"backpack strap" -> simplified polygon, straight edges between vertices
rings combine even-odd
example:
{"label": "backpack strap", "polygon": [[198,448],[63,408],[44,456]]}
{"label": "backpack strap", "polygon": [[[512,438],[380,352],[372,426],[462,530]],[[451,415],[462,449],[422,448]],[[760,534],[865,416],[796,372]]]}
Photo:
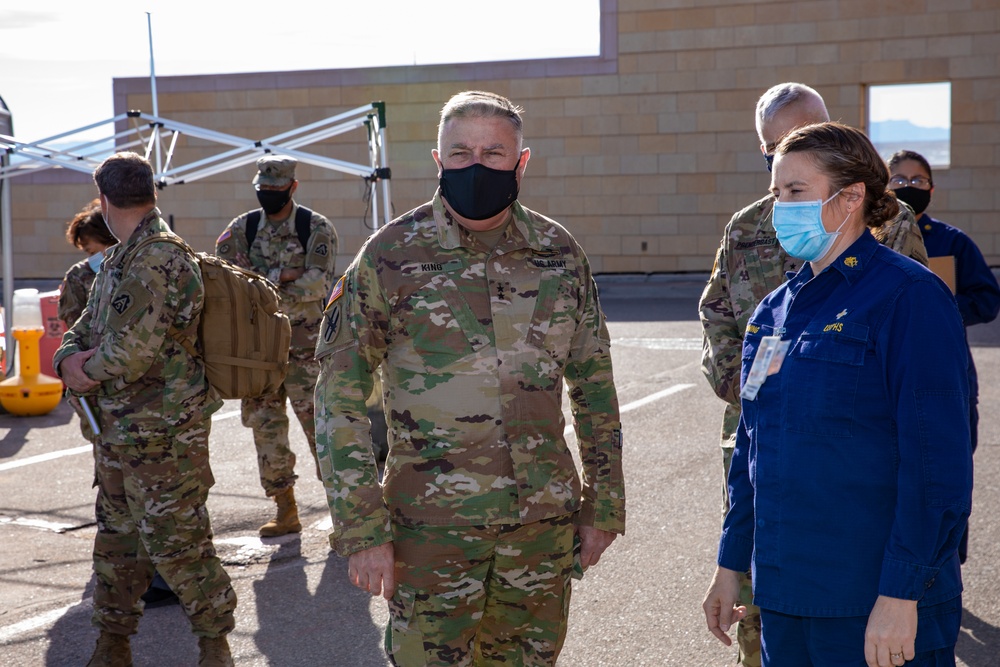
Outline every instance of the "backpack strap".
{"label": "backpack strap", "polygon": [[[123,275],[127,274],[132,262],[143,248],[158,243],[169,243],[181,248],[197,262],[199,258],[192,248],[178,236],[161,232],[144,239],[137,244],[123,261],[121,270]],[[171,325],[167,333],[178,343],[194,358],[202,358],[197,348],[197,337],[193,338],[176,329]]]}
{"label": "backpack strap", "polygon": [[[303,248],[304,254],[308,252],[308,242],[311,235],[311,220],[313,211],[300,205],[296,212],[295,225],[296,233]],[[252,245],[256,236],[263,213],[262,208],[248,212],[245,233],[248,250]]]}
{"label": "backpack strap", "polygon": [[299,205],[296,213],[295,226],[297,235],[299,239],[305,254],[308,254],[308,242],[311,235],[311,219],[314,211]]}
{"label": "backpack strap", "polygon": [[247,243],[248,252],[253,243],[256,236],[259,224],[263,213],[263,209],[256,209],[248,213],[245,232]]}

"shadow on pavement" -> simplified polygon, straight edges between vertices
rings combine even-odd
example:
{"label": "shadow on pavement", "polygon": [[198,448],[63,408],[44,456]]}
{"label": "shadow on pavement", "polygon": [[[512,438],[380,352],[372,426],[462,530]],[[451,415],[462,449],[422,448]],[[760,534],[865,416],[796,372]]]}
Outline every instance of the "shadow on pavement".
{"label": "shadow on pavement", "polygon": [[1000,644],[1000,628],[987,622],[971,613],[968,609],[963,609],[962,624],[956,648],[956,657],[963,661],[968,667],[994,667],[997,663]]}
{"label": "shadow on pavement", "polygon": [[[13,457],[20,452],[28,440],[33,430],[43,430],[66,425],[73,419],[75,412],[64,398],[52,411],[45,415],[35,416],[18,416],[5,412],[0,412],[0,456],[0,460]],[[80,444],[87,444],[82,439]]]}
{"label": "shadow on pavement", "polygon": [[48,667],[64,667],[72,665],[85,665],[93,651],[98,633],[91,623],[93,590],[95,585],[95,579],[93,575],[87,583],[81,596],[81,603],[62,615],[52,626],[48,632],[49,642],[44,664]]}
{"label": "shadow on pavement", "polygon": [[[354,667],[384,667],[387,663],[381,647],[382,630],[373,624],[369,610],[371,596],[350,584],[347,575],[347,560],[330,552],[314,594],[310,593],[303,558],[283,558],[275,553],[264,576],[252,584],[257,608],[257,631],[254,637],[258,654],[265,658],[267,664],[278,665],[308,664],[347,665]],[[285,544],[280,548],[298,551],[300,547],[298,540]]]}

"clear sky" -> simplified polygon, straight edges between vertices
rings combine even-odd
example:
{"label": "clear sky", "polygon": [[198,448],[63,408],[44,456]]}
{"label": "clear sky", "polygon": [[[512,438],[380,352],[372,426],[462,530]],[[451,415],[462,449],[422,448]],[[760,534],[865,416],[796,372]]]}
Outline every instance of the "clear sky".
{"label": "clear sky", "polygon": [[464,0],[378,0],[374,2],[348,2],[341,0],[232,1],[228,0],[36,0],[25,2],[4,1],[0,13],[0,94],[13,116],[15,139],[35,141],[113,117],[112,80],[116,77],[150,76],[147,12],[151,14],[156,76],[342,68],[557,57],[599,53],[599,0],[507,0],[500,4],[482,5]]}
{"label": "clear sky", "polygon": [[945,82],[923,84],[870,86],[869,94],[870,122],[877,122],[892,120],[908,120],[915,125],[926,127],[950,127],[951,95],[950,84]]}
{"label": "clear sky", "polygon": [[[147,12],[151,14],[156,76],[467,62],[596,54],[599,50],[599,0],[507,0],[488,14],[468,0],[378,0],[374,2],[347,2],[343,0],[243,0],[99,0],[89,3],[78,0],[36,0],[25,2],[5,1],[0,13],[0,95],[13,115],[15,139],[34,141],[109,119],[113,116],[112,81],[115,77],[150,76]],[[907,118],[919,126],[949,126],[950,96],[914,92],[911,86],[881,86],[870,98],[871,122]],[[108,126],[87,135],[107,135]]]}

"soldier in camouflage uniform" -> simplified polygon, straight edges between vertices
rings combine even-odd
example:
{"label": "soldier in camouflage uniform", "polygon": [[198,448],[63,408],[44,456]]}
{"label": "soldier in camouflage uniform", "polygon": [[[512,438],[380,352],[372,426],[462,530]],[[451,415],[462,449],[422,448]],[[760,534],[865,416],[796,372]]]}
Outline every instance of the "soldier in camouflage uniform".
{"label": "soldier in camouflage uniform", "polygon": [[82,313],[86,305],[91,286],[107,250],[118,242],[109,231],[101,213],[99,200],[95,199],[77,213],[67,226],[66,239],[75,247],[87,253],[88,258],[73,265],[67,272],[59,288],[58,317],[69,329]]}
{"label": "soldier in camouflage uniform", "polygon": [[[453,97],[443,109],[435,158],[442,186],[432,199],[373,234],[336,286],[326,309],[317,355],[322,366],[317,392],[317,444],[333,522],[332,547],[349,558],[349,577],[356,586],[390,600],[385,649],[395,665],[553,665],[566,634],[571,578],[596,561],[625,526],[619,410],[613,381],[609,336],[586,254],[561,225],[520,205],[515,199],[530,151],[522,148],[520,109],[491,93],[467,92]],[[382,486],[372,452],[365,402],[381,366],[390,448]],[[565,439],[561,399],[567,381],[582,462],[582,482]]]}
{"label": "soldier in camouflage uniform", "polygon": [[[786,281],[785,273],[798,271],[803,261],[789,256],[779,244],[771,220],[774,197],[769,195],[735,213],[725,229],[710,277],[699,302],[700,317],[704,331],[702,369],[716,394],[726,402],[721,437],[724,477],[728,476],[740,415],[740,377],[742,346],[749,318],[764,297]],[[757,129],[768,170],[777,144],[784,135],[797,127],[830,120],[825,103],[815,90],[802,84],[784,83],[772,87],[758,101],[756,112]],[[911,210],[902,205],[900,214],[874,233],[883,244],[926,265],[927,257],[922,238]],[[737,629],[740,663],[746,667],[761,667],[759,609],[753,605],[750,577],[741,580],[741,604],[748,608]],[[728,493],[724,478],[722,515],[728,511]]]}
{"label": "soldier in camouflage uniform", "polygon": [[296,162],[293,158],[268,155],[257,160],[258,172],[253,180],[261,206],[256,234],[252,244],[248,243],[247,226],[250,211],[232,220],[216,242],[216,254],[237,265],[263,275],[278,287],[283,311],[289,316],[292,332],[287,375],[282,387],[274,394],[242,400],[243,425],[252,429],[257,456],[261,484],[267,496],[273,498],[277,505],[276,517],[259,528],[261,536],[272,537],[301,531],[293,489],[297,476],[294,471],[296,457],[290,446],[286,399],[290,399],[293,410],[304,431],[319,476],[319,466],[316,462],[314,392],[320,367],[314,356],[323,308],[333,283],[338,240],[334,227],[324,216],[313,212],[309,221],[307,242],[303,245],[296,227],[299,207],[292,198],[298,184],[295,175]]}
{"label": "soldier in camouflage uniform", "polygon": [[[73,265],[66,273],[59,289],[58,316],[69,330],[83,312],[86,305],[91,287],[107,250],[118,242],[108,229],[101,212],[99,199],[95,199],[77,213],[67,226],[66,238],[75,247],[87,253],[89,257]],[[84,437],[90,442],[94,442],[94,435],[77,397],[70,395],[69,402],[80,417],[81,429]]]}
{"label": "soldier in camouflage uniform", "polygon": [[233,665],[226,636],[233,628],[236,599],[230,580],[215,552],[206,502],[213,479],[209,463],[208,441],[212,414],[222,403],[211,397],[201,360],[190,356],[172,334],[187,335],[196,331],[204,299],[199,266],[183,250],[170,243],[152,244],[136,253],[130,252],[146,237],[170,231],[156,207],[152,168],[145,159],[133,153],[118,153],[106,159],[95,172],[104,217],[113,234],[121,240],[98,274],[84,312],[68,332],[54,358],[54,366],[70,390],[83,395],[96,410],[101,433],[96,437],[97,525],[94,552],[96,581],[93,623],[102,630],[90,665],[132,665],[129,636],[136,632],[143,607],[138,595],[148,587],[155,567],[179,597],[200,643],[200,665]]}

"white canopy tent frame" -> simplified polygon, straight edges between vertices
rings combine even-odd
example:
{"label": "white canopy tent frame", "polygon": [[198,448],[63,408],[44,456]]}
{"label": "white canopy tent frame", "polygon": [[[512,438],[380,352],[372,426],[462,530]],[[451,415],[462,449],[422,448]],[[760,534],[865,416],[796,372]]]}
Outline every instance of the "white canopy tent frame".
{"label": "white canopy tent frame", "polygon": [[[379,101],[261,140],[248,139],[136,111],[130,111],[106,120],[30,143],[21,142],[8,135],[0,134],[0,243],[2,247],[4,304],[13,303],[13,265],[11,205],[9,187],[11,178],[58,166],[91,175],[108,153],[108,144],[113,143],[115,151],[130,150],[143,154],[153,163],[155,181],[158,188],[193,182],[253,163],[260,157],[269,153],[291,156],[303,163],[360,177],[368,183],[372,229],[391,220],[390,173],[387,154],[385,104]],[[301,148],[363,127],[367,129],[367,143],[370,160],[367,165],[353,163],[305,151]],[[177,142],[181,135],[218,144],[228,148],[210,157],[179,165],[173,164]],[[112,133],[99,139],[87,139],[63,148],[56,148],[53,142],[63,142],[107,124],[112,127]],[[5,332],[8,351],[12,349],[12,307],[5,308]],[[118,130],[122,123],[130,123],[129,129]],[[21,158],[14,165],[11,157]]]}

